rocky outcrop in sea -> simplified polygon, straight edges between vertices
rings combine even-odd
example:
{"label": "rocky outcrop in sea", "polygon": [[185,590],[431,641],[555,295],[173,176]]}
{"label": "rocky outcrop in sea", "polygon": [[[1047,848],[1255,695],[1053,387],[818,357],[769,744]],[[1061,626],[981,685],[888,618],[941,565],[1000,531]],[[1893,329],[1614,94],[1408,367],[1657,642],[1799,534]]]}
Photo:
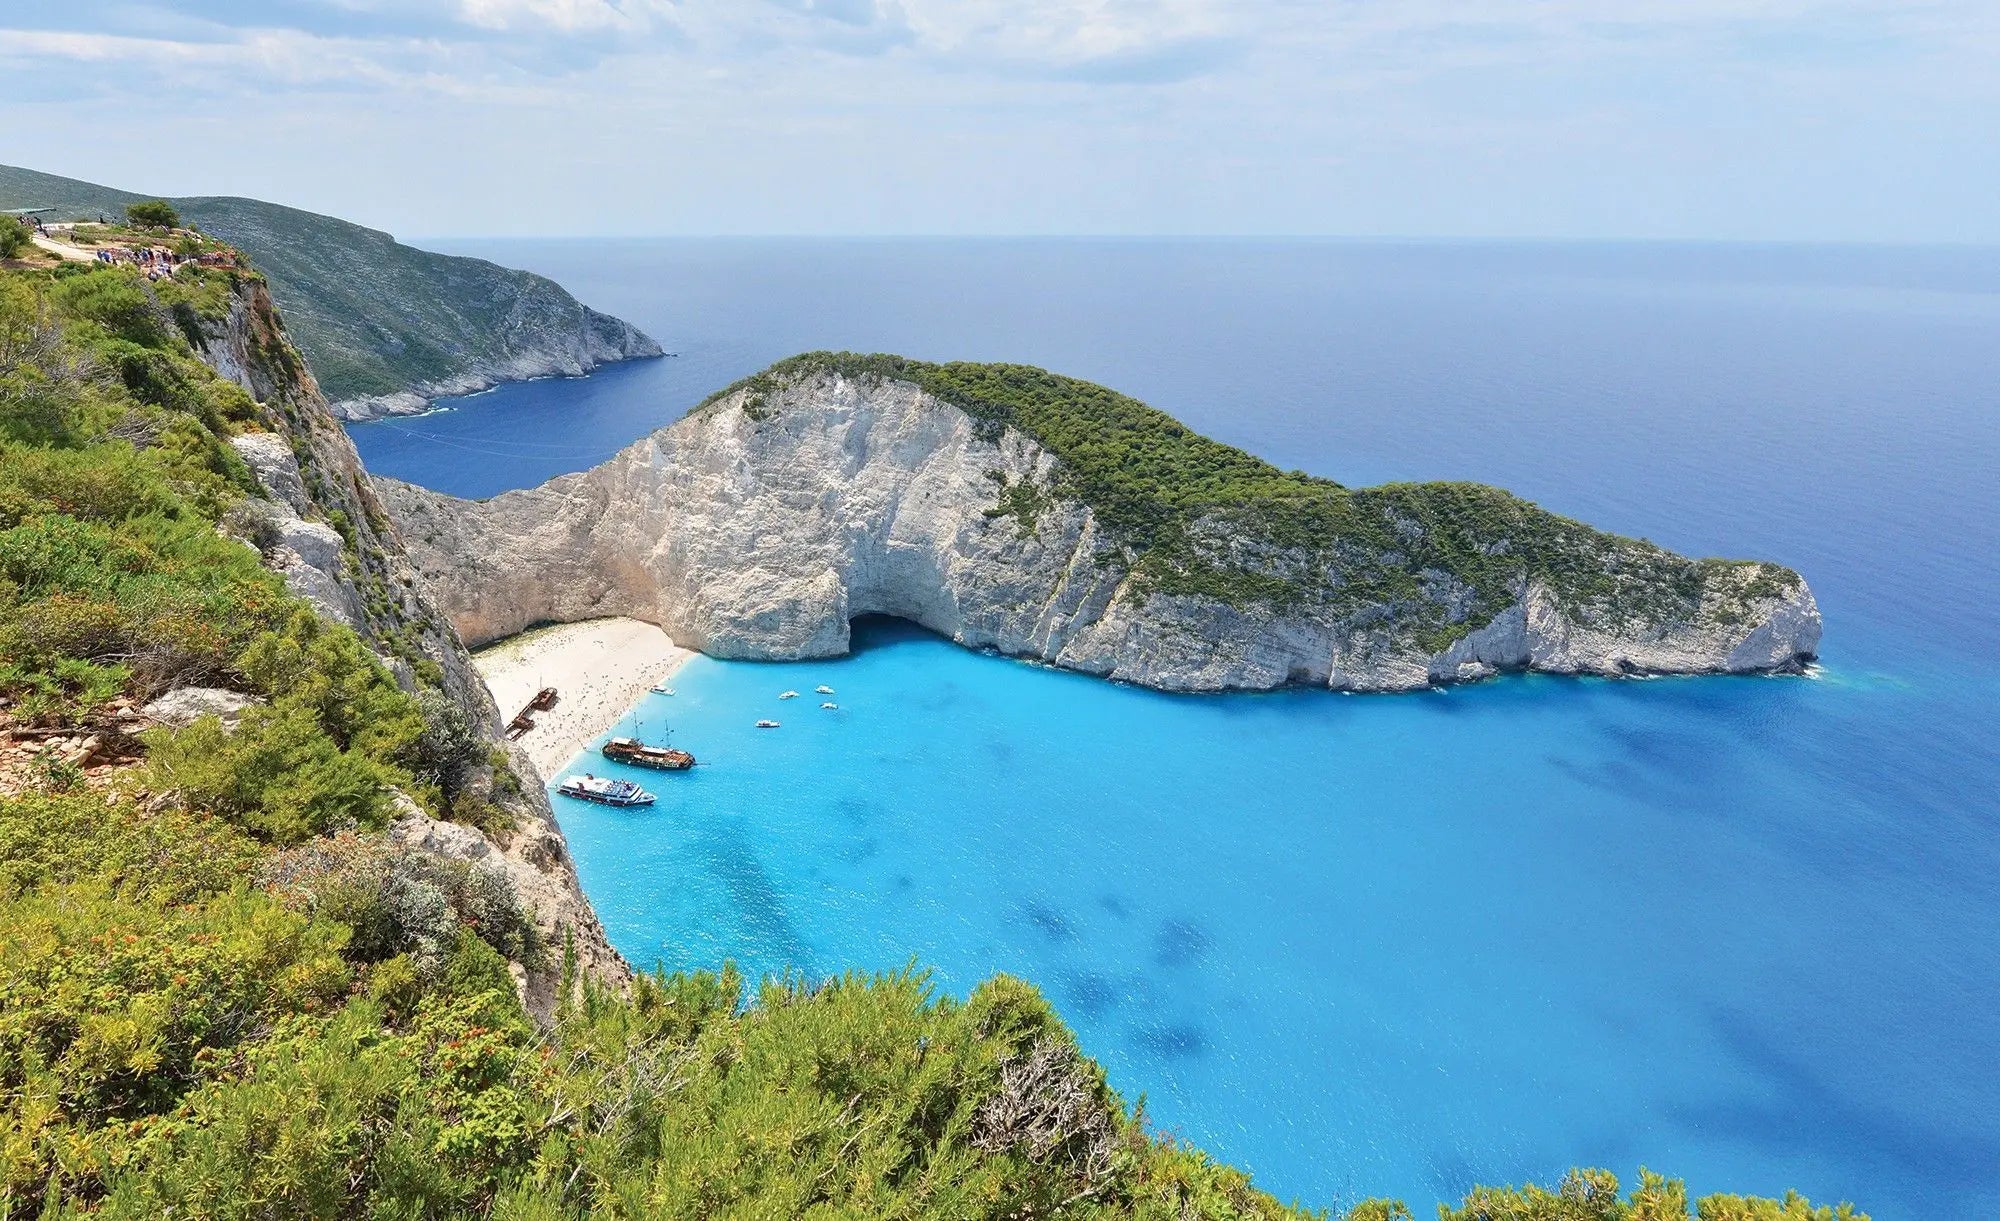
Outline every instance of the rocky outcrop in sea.
{"label": "rocky outcrop in sea", "polygon": [[[474,503],[380,477],[374,483],[416,562],[461,636],[476,645],[542,623],[621,614],[658,623],[679,642],[723,658],[798,659],[845,653],[852,618],[873,613],[902,617],[964,644],[1167,691],[1215,691],[1310,686],[1349,691],[1399,691],[1479,679],[1507,670],[1606,675],[1795,672],[1816,655],[1821,616],[1803,578],[1774,564],[1693,560],[1566,521],[1496,491],[1464,485],[1410,485],[1366,502],[1381,521],[1354,538],[1277,535],[1226,505],[1190,519],[1177,546],[1230,580],[1173,579],[1082,493],[1073,465],[1024,428],[997,424],[900,377],[847,373],[835,359],[753,379],[588,471]],[[1362,502],[1372,494],[1314,482],[1302,493]],[[1505,511],[1469,517],[1431,508],[1493,503]]]}

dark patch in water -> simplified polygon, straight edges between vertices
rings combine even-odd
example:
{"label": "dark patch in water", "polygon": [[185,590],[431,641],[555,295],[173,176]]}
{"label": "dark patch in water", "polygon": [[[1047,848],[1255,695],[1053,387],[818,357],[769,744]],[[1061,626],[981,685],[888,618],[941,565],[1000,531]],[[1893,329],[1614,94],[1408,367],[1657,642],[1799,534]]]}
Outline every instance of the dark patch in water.
{"label": "dark patch in water", "polygon": [[[1690,810],[1685,802],[1666,791],[1659,779],[1626,762],[1583,763],[1555,755],[1546,755],[1545,760],[1550,767],[1580,784],[1602,791],[1624,801],[1635,801],[1669,813],[1703,813],[1699,808]],[[1615,803],[1605,809],[1615,809]]]}
{"label": "dark patch in water", "polygon": [[1191,1023],[1160,1023],[1139,1028],[1135,1035],[1138,1042],[1154,1054],[1165,1059],[1185,1059],[1203,1056],[1208,1052],[1210,1044],[1206,1033],[1198,1026]]}
{"label": "dark patch in water", "polygon": [[742,957],[780,963],[811,972],[810,957],[766,870],[741,834],[726,834],[723,826],[711,823],[694,845],[708,870],[721,882],[740,921],[745,938]]}
{"label": "dark patch in water", "polygon": [[1501,1181],[1508,1177],[1503,1174],[1481,1173],[1459,1148],[1451,1146],[1434,1146],[1427,1151],[1425,1157],[1427,1175],[1433,1194],[1442,1200],[1459,1200],[1481,1182]]}
{"label": "dark patch in water", "polygon": [[1917,1187],[1950,1188],[1935,1194],[1947,1214],[1949,1201],[1958,1191],[1985,1189],[2000,1161],[2000,1140],[1943,1130],[1915,1116],[1867,1102],[1867,1088],[1828,1081],[1819,1068],[1792,1051],[1767,1025],[1738,1012],[1716,1010],[1709,1017],[1721,1047],[1736,1061],[1741,1078],[1761,1086],[1736,1098],[1676,1104],[1674,1114],[1689,1130],[1724,1134],[1768,1152],[1774,1158],[1794,1156],[1804,1147],[1831,1164],[1879,1166]]}
{"label": "dark patch in water", "polygon": [[1098,972],[1075,972],[1062,977],[1061,985],[1064,1007],[1091,1019],[1100,1018],[1119,1003],[1121,997],[1118,989],[1110,978]]}
{"label": "dark patch in water", "polygon": [[1154,936],[1155,962],[1162,967],[1183,967],[1196,963],[1205,955],[1211,944],[1209,937],[1197,926],[1181,920],[1168,920],[1161,923]]}
{"label": "dark patch in water", "polygon": [[1031,901],[1023,905],[1023,918],[1051,941],[1064,942],[1075,940],[1076,934],[1071,923],[1063,913],[1038,902]]}
{"label": "dark patch in water", "polygon": [[914,888],[914,881],[910,874],[900,874],[894,880],[893,884],[895,889],[899,891],[907,891]]}
{"label": "dark patch in water", "polygon": [[853,795],[844,795],[837,801],[835,809],[842,818],[858,827],[869,822],[877,809],[873,804]]}

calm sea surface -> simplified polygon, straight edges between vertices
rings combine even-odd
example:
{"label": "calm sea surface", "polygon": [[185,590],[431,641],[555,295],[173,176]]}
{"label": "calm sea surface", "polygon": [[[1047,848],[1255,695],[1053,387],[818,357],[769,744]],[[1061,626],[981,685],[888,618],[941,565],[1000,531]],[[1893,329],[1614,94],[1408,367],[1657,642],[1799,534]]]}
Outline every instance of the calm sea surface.
{"label": "calm sea surface", "polygon": [[1252,1170],[1263,1187],[1325,1207],[1377,1192],[1428,1203],[1479,1183],[1553,1177],[1573,1162],[1686,1175],[1693,1187],[1852,1198],[1884,1221],[2000,1216],[2000,251],[1860,248],[1200,242],[800,241],[462,242],[444,247],[538,270],[649,331],[678,357],[475,395],[442,414],[353,428],[369,467],[463,495],[484,495],[590,465],[769,360],[814,347],[1035,363],[1116,386],[1275,462],[1354,483],[1438,477],[1496,482],[1559,512],[1695,553],[1780,559],[1809,577],[1827,618],[1821,678],[1609,682],[1522,678],[1423,696],[1166,697],[966,652],[895,622],[863,622],[853,658],[805,666],[695,661],[626,723],[672,731],[703,763],[688,777],[642,776],[663,801],[643,814],[560,804],[586,886],[620,949],[641,965],[890,970],[917,959],[953,994],[1000,970],[1035,980],[1153,1120]]}

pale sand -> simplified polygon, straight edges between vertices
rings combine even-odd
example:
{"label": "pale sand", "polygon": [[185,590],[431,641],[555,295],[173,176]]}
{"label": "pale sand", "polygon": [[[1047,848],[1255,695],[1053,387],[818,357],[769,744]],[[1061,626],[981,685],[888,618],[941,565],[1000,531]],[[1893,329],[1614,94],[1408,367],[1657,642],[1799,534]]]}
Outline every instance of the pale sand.
{"label": "pale sand", "polygon": [[695,652],[677,646],[659,627],[628,618],[607,618],[535,629],[498,642],[473,653],[473,663],[485,680],[505,721],[515,716],[543,686],[558,689],[556,708],[532,713],[536,724],[519,741],[545,779],[556,779],[561,770],[645,696],[652,684],[669,682],[671,674]]}

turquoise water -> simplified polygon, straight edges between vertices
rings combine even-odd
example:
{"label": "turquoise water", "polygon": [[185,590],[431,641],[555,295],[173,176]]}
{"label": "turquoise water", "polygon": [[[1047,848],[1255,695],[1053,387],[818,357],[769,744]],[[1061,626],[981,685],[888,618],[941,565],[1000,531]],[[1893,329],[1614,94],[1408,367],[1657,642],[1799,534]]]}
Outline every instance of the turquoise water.
{"label": "turquoise water", "polygon": [[[853,659],[790,667],[696,661],[637,715],[703,759],[690,776],[641,776],[663,801],[644,813],[559,804],[586,884],[619,947],[643,965],[886,970],[920,959],[952,993],[999,969],[1034,979],[1153,1118],[1317,1206],[1383,1191],[1423,1204],[1477,1182],[1552,1177],[1574,1161],[1685,1174],[1695,1187],[1855,1198],[1883,1221],[2000,1216],[2000,490],[2000,253],[1976,250],[1058,242],[482,244],[471,251],[535,268],[646,327],[683,356],[578,380],[507,387],[440,415],[353,430],[371,467],[475,495],[573,469],[676,416],[709,389],[792,350],[829,346],[1031,361],[1116,385],[1276,462],[1355,482],[1441,476],[1497,482],[1567,514],[1693,552],[1779,558],[1810,578],[1828,618],[1821,678],[1587,682],[1532,678],[1409,697],[1165,697],[969,653],[891,623],[864,624]],[[838,713],[818,710],[817,683],[837,687]]]}
{"label": "turquoise water", "polygon": [[[1570,1162],[1673,1167],[1701,1188],[1795,1184],[1875,1202],[1879,1216],[1972,1215],[1991,1195],[1990,1122],[1991,943],[1934,945],[1937,929],[1992,928],[1971,861],[1908,855],[1904,819],[1851,793],[1850,721],[1932,715],[1931,700],[1901,684],[1842,677],[1617,683],[1534,678],[1402,699],[1305,693],[1217,698],[1168,697],[970,652],[891,621],[866,624],[853,658],[789,666],[695,660],[619,729],[674,735],[702,760],[686,777],[621,770],[662,794],[654,810],[630,812],[559,802],[585,885],[616,944],[636,961],[699,969],[732,957],[750,971],[889,969],[916,955],[956,994],[996,970],[1038,981],[1128,1094],[1145,1093],[1155,1121],[1253,1169],[1264,1185],[1323,1205],[1383,1190],[1427,1200],[1480,1181],[1557,1173]],[[1911,1165],[1930,1171],[1920,1189],[1967,1211],[1932,1211],[1893,1190]],[[838,712],[818,708],[817,684],[834,686]],[[1899,1114],[1894,1100],[1916,1097],[1926,1113]]]}

